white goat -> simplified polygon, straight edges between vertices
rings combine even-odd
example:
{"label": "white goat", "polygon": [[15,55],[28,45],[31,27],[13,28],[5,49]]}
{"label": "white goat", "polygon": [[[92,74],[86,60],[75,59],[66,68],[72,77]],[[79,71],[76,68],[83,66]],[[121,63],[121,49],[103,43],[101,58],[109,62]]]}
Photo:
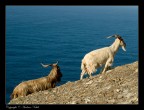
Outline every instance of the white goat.
{"label": "white goat", "polygon": [[97,68],[103,66],[101,65],[105,64],[104,69],[103,67],[102,73],[105,73],[108,68],[109,67],[111,66],[114,60],[114,57],[120,46],[121,46],[124,51],[126,51],[125,46],[126,48],[126,43],[124,41],[121,36],[117,35],[113,35],[106,38],[116,37],[114,38],[116,38],[112,45],[108,46],[110,47],[105,47],[100,49],[94,50],[86,54],[82,60],[81,67],[82,72],[81,73],[80,79],[83,79],[83,75],[87,73],[89,76],[90,78],[91,76],[91,74],[95,72],[96,72]]}

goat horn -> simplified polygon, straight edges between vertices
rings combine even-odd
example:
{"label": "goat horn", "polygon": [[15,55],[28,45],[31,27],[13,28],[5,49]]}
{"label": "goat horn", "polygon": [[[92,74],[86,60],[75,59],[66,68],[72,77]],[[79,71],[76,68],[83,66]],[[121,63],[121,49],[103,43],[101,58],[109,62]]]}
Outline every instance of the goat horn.
{"label": "goat horn", "polygon": [[106,38],[110,38],[114,36],[109,36]]}
{"label": "goat horn", "polygon": [[52,66],[52,64],[45,65],[41,63],[40,64],[45,68],[49,67],[47,66]]}
{"label": "goat horn", "polygon": [[117,37],[115,35],[111,35],[113,36],[109,36],[106,38]]}
{"label": "goat horn", "polygon": [[58,60],[56,63],[52,64],[52,66],[56,66],[58,64]]}
{"label": "goat horn", "polygon": [[118,38],[119,35],[115,35],[117,34],[110,36],[106,37],[109,38],[113,37]]}
{"label": "goat horn", "polygon": [[57,60],[56,65],[59,63]]}

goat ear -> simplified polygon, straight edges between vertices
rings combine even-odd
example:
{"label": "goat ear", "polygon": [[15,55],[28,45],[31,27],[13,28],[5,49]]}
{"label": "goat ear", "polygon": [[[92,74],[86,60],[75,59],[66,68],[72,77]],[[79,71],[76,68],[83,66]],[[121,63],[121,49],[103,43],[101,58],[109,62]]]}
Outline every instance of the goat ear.
{"label": "goat ear", "polygon": [[120,36],[116,37],[121,41],[123,41],[122,37]]}

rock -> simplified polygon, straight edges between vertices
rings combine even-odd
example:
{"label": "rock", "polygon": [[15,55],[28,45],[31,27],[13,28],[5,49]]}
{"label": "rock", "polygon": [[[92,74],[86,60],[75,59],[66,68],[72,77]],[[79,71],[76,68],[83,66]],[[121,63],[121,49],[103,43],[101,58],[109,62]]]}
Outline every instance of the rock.
{"label": "rock", "polygon": [[135,62],[130,64],[119,66],[118,66],[112,69],[108,72],[104,74],[101,74],[95,75],[91,78],[87,78],[80,80],[79,80],[72,82],[68,81],[67,83],[60,86],[58,86],[50,90],[41,91],[36,93],[31,94],[27,96],[14,99],[9,102],[9,104],[138,104],[138,61]]}

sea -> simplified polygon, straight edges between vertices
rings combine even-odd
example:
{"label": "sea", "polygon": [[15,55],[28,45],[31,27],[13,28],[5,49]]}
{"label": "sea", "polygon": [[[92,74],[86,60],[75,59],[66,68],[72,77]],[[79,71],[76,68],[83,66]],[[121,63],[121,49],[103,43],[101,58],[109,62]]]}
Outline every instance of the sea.
{"label": "sea", "polygon": [[[79,5],[61,6],[48,5],[42,6],[12,6],[8,5],[10,6],[6,6],[6,20],[5,53],[6,57],[5,61],[6,65],[5,72],[5,102],[7,105],[10,100],[10,96],[14,88],[20,83],[24,81],[35,79],[42,77],[47,76],[52,68],[51,67],[43,68],[39,63],[48,64],[52,64],[58,61],[60,62],[58,64],[63,75],[61,79],[61,82],[56,85],[59,86],[64,84],[70,81],[71,82],[78,81],[80,78],[81,68],[81,60],[83,59],[84,55],[93,50],[108,46],[109,46],[114,42],[115,38],[111,38],[107,39],[107,37],[115,34],[119,34],[123,38],[126,43],[126,52],[121,49],[120,47],[114,58],[113,67],[119,66],[137,61],[138,61],[138,10],[138,6],[99,6],[95,5],[89,6],[77,6]],[[97,75],[101,69],[100,67],[97,72],[92,74],[93,76]],[[86,74],[83,78],[87,78]]]}

